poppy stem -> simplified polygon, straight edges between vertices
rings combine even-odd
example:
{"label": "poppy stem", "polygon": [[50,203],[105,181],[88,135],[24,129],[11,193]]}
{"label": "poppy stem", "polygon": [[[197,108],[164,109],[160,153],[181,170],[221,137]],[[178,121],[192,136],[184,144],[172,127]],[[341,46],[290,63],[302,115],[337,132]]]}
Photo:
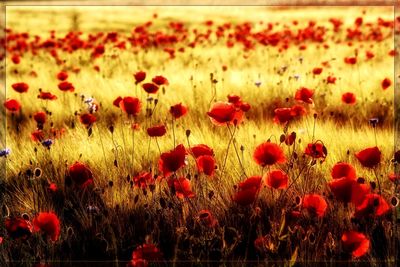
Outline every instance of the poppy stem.
{"label": "poppy stem", "polygon": [[[235,142],[233,140],[233,144],[237,158],[242,170],[244,175],[247,177],[246,172],[245,174],[245,170],[239,155]],[[233,132],[233,134],[229,126],[229,123],[228,125],[228,129],[231,135],[232,139],[234,138],[234,133],[235,135],[237,127],[236,124]]]}
{"label": "poppy stem", "polygon": [[[127,169],[127,165],[126,160],[127,157],[126,152],[126,144],[124,132],[124,125],[123,125],[122,124],[121,130],[123,142],[124,148],[123,147],[124,157],[124,161],[125,169]],[[122,109],[121,112],[122,114]],[[124,124],[124,121],[123,123]]]}
{"label": "poppy stem", "polygon": [[105,163],[105,167],[107,168],[108,171],[106,156],[105,155],[105,151],[104,146],[101,135],[101,132],[97,124],[96,123],[96,127],[99,133],[99,137],[102,149],[104,162]]}
{"label": "poppy stem", "polygon": [[156,143],[161,157],[162,152],[161,154],[161,150],[158,142],[158,138],[156,137],[155,136]]}
{"label": "poppy stem", "polygon": [[147,157],[149,160],[150,156],[149,158],[150,154],[150,149],[151,141],[151,137],[148,138],[149,142],[148,140],[148,146]]}
{"label": "poppy stem", "polygon": [[284,194],[278,199],[278,203],[280,203],[281,198],[285,197],[288,191],[295,183],[300,177],[302,173],[307,166],[308,165],[304,165],[302,169],[300,171],[296,178],[294,179],[293,180],[285,190]]}
{"label": "poppy stem", "polygon": [[176,119],[172,118],[171,122],[172,126],[173,138],[173,147],[175,148],[176,143],[175,136],[174,121]]}
{"label": "poppy stem", "polygon": [[377,181],[379,193],[381,196],[381,186],[379,177],[376,171],[376,168],[373,168],[373,171]]}
{"label": "poppy stem", "polygon": [[[227,161],[227,159],[230,147],[231,144],[233,139],[233,135],[231,135],[231,137],[228,143],[228,146],[227,147],[225,156],[222,170],[221,175],[222,176],[225,170],[226,165]],[[227,123],[228,127],[230,126]]]}
{"label": "poppy stem", "polygon": [[315,134],[316,122],[316,116],[314,116],[313,127],[312,144],[313,143],[314,143]]}
{"label": "poppy stem", "polygon": [[132,129],[132,126],[135,122],[134,117],[133,119],[131,115],[130,117],[130,121],[131,123],[132,135],[131,133],[132,137],[132,174],[134,170],[134,159],[135,155],[134,157],[135,151],[135,129]]}

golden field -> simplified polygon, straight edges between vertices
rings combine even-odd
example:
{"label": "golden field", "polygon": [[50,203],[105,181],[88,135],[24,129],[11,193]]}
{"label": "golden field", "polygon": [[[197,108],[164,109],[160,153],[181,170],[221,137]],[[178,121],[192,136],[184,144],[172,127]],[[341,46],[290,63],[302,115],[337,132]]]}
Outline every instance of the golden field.
{"label": "golden field", "polygon": [[[389,7],[238,7],[183,6],[55,7],[6,6],[6,28],[15,33],[28,32],[32,40],[36,34],[46,41],[53,29],[59,39],[71,31],[82,31],[82,39],[99,32],[118,32],[120,38],[126,40],[137,26],[153,21],[148,31],[172,32],[169,22],[183,22],[189,38],[175,44],[175,57],[171,59],[161,46],[115,48],[113,43],[105,43],[105,54],[93,59],[89,50],[79,49],[72,52],[58,51],[58,64],[46,49],[37,48],[37,54],[24,53],[19,64],[12,63],[9,50],[6,63],[5,99],[17,99],[22,107],[19,113],[4,112],[1,117],[6,121],[5,146],[12,152],[0,160],[5,161],[6,169],[3,216],[26,214],[31,220],[39,211],[55,211],[61,222],[60,239],[55,243],[44,240],[30,252],[15,252],[16,245],[5,237],[0,252],[5,262],[20,261],[27,263],[38,257],[43,262],[90,259],[102,261],[128,261],[134,248],[150,240],[159,247],[167,261],[200,260],[222,262],[229,260],[304,262],[350,260],[341,254],[340,237],[344,230],[356,229],[366,234],[371,243],[368,253],[357,259],[378,266],[383,259],[393,265],[398,241],[397,208],[390,206],[391,213],[384,218],[374,218],[373,223],[352,222],[354,207],[338,203],[329,191],[332,167],[339,162],[347,162],[356,168],[358,177],[363,177],[366,184],[378,182],[382,189],[379,193],[389,203],[398,193],[397,184],[390,181],[387,176],[394,172],[394,57],[388,54],[394,47],[394,29],[377,25],[378,18],[393,22],[393,8]],[[186,166],[176,172],[177,176],[190,177],[194,198],[180,199],[169,193],[167,179],[157,180],[153,191],[143,190],[129,183],[129,179],[144,171],[161,176],[158,164],[161,153],[171,150],[180,143],[187,148],[197,144],[206,144],[213,149],[217,168],[213,178],[197,172],[195,159],[189,155]],[[187,45],[195,30],[205,32],[225,23],[236,25],[249,21],[253,32],[262,32],[269,22],[273,24],[275,32],[290,29],[294,32],[307,26],[311,19],[326,30],[323,43],[304,40],[280,52],[278,46],[256,44],[248,51],[239,43],[228,49],[225,39],[213,36],[192,48]],[[305,216],[300,223],[306,236],[313,231],[317,241],[300,241],[294,233],[290,242],[280,239],[284,227],[294,228],[282,222],[285,212],[291,209],[296,198],[309,193],[319,193],[327,199],[328,207],[325,217],[316,219]],[[262,187],[253,205],[244,208],[231,201],[238,183],[251,176],[262,175],[276,168],[284,169],[289,177],[289,189],[278,190]],[[251,106],[243,122],[236,127],[217,126],[212,123],[207,113],[216,101],[226,101],[229,94],[237,95]],[[299,103],[293,98],[301,86],[314,90],[312,104],[300,103],[307,113],[286,125],[274,122],[274,110]],[[257,146],[268,140],[278,144],[293,163],[264,168],[254,163],[253,154]],[[93,185],[85,190],[70,189],[65,183],[70,165],[77,161],[84,163],[93,172]],[[65,128],[62,138],[55,138],[49,150],[29,136],[37,128],[32,114],[44,110],[48,115],[43,131]],[[380,28],[384,38],[380,40],[346,40],[346,28],[352,28],[357,17],[363,17],[362,29]],[[148,95],[135,80],[133,74],[139,71],[146,72],[146,81],[157,75],[166,77],[169,83],[155,95]],[[142,111],[135,117],[129,117],[111,103],[119,96],[136,96],[142,101]],[[355,156],[358,151],[376,146],[383,152],[380,164],[372,169],[363,167]],[[196,214],[203,209],[209,210],[219,222],[217,228],[198,234]],[[98,103],[97,121],[88,128],[79,122],[79,115],[85,113],[87,106],[83,101],[91,97]],[[327,150],[326,160],[315,160],[304,154],[306,145],[320,139]],[[59,91],[56,75],[62,70],[68,72],[68,80],[76,87],[74,92]],[[169,112],[170,107],[180,102],[188,108],[188,114],[175,120]],[[145,129],[160,124],[166,125],[167,132],[163,137],[150,138]],[[253,237],[269,235],[269,242],[261,253],[252,248]],[[279,140],[284,133],[296,132],[295,146],[288,146]],[[215,239],[222,256],[215,260],[209,253],[210,241]],[[29,83],[29,92],[21,94],[12,89],[12,85],[19,82]],[[54,101],[38,100],[39,90],[53,93],[59,98]],[[357,97],[354,105],[344,104],[341,95],[350,91]],[[326,247],[328,235],[333,238],[332,256],[317,248]],[[343,21],[342,29],[336,33],[332,29],[331,17]],[[379,244],[374,230],[384,231],[385,245]],[[97,206],[100,211],[99,219],[87,211],[88,206]],[[382,90],[381,81],[389,77],[393,83],[386,90]],[[226,234],[233,229],[237,243],[227,241]],[[353,65],[343,63],[346,57],[357,57],[357,63]],[[41,169],[41,177],[32,177],[25,172]],[[287,246],[288,256],[279,257],[283,244]],[[160,198],[172,204],[166,209],[160,206]],[[57,193],[50,192],[47,188],[52,183],[57,185]],[[325,81],[329,75],[337,78],[333,85]],[[323,67],[321,75],[312,74],[315,67]],[[365,51],[373,51],[374,57],[367,61]],[[373,128],[370,118],[378,118],[378,124]],[[152,109],[152,116],[145,116],[146,107]],[[73,245],[85,247],[78,254]],[[90,249],[103,252],[99,258]],[[184,242],[191,243],[190,250],[183,247]],[[140,129],[132,130],[132,123],[137,123]],[[385,247],[385,252],[379,252],[378,246]],[[204,23],[213,20],[212,27]],[[298,49],[304,43],[306,50]],[[33,246],[25,243],[18,246]]]}

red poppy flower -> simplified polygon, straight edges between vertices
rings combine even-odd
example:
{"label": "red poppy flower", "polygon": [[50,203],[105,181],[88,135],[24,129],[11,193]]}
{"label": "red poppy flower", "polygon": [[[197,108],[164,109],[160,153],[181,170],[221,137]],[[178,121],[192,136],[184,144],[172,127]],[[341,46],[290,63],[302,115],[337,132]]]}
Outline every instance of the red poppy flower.
{"label": "red poppy flower", "polygon": [[318,67],[317,67],[313,69],[313,73],[314,75],[318,75],[322,73],[323,69]]}
{"label": "red poppy flower", "polygon": [[245,102],[244,102],[240,104],[240,109],[244,112],[246,112],[250,110],[251,106],[249,103]]}
{"label": "red poppy flower", "polygon": [[336,199],[342,202],[347,203],[351,202],[356,205],[361,204],[365,197],[370,191],[370,187],[366,184],[359,184],[356,180],[345,177],[336,179],[328,183],[329,186]]}
{"label": "red poppy flower", "polygon": [[170,112],[172,116],[176,119],[177,119],[183,116],[187,113],[187,107],[186,107],[180,103],[170,107]]}
{"label": "red poppy flower", "polygon": [[353,257],[357,258],[362,256],[368,252],[370,244],[370,242],[366,237],[364,234],[354,231],[348,231],[343,233],[341,240],[343,248],[346,252],[351,253]]}
{"label": "red poppy flower", "polygon": [[352,202],[355,206],[359,206],[364,200],[368,193],[369,194],[371,190],[370,184],[362,183],[357,182],[357,184],[354,184],[354,182],[352,187],[351,204]]}
{"label": "red poppy flower", "polygon": [[344,177],[355,180],[357,178],[355,169],[351,164],[342,162],[339,162],[334,165],[331,172],[331,175],[333,179],[338,179]]}
{"label": "red poppy flower", "polygon": [[139,71],[135,73],[134,76],[135,80],[135,84],[137,84],[145,80],[146,76],[146,72],[142,71]]}
{"label": "red poppy flower", "polygon": [[362,166],[369,168],[373,168],[379,164],[381,160],[381,152],[378,147],[370,147],[372,148],[367,148],[355,154],[356,158],[358,159]]}
{"label": "red poppy flower", "polygon": [[238,187],[239,191],[235,193],[233,197],[233,201],[239,204],[244,206],[252,204],[255,200],[258,192],[261,186],[261,180],[262,180],[261,176],[253,176],[248,178],[243,182],[239,183]]}
{"label": "red poppy flower", "polygon": [[344,60],[345,63],[348,64],[353,65],[357,63],[357,58],[355,57],[345,57]]}
{"label": "red poppy flower", "polygon": [[46,100],[56,100],[57,98],[57,96],[52,94],[49,92],[40,92],[40,94],[38,96],[39,99]]}
{"label": "red poppy flower", "polygon": [[390,173],[388,177],[390,181],[393,181],[391,182],[395,183],[400,181],[400,175],[396,175],[395,173]]}
{"label": "red poppy flower", "polygon": [[369,51],[366,51],[366,57],[367,59],[371,59],[375,56],[373,52]]}
{"label": "red poppy flower", "polygon": [[303,106],[299,105],[295,105],[291,107],[291,116],[294,117],[298,117],[302,116],[306,114],[306,110]]}
{"label": "red poppy flower", "polygon": [[160,88],[156,85],[152,83],[146,83],[142,85],[143,88],[147,93],[152,94],[156,94],[159,89]]}
{"label": "red poppy flower", "polygon": [[77,185],[83,188],[87,186],[93,182],[93,176],[91,170],[84,164],[79,162],[75,162],[74,164],[69,167],[69,175],[72,181]]}
{"label": "red poppy flower", "polygon": [[124,97],[119,103],[119,105],[122,110],[129,115],[131,115],[136,116],[139,112],[141,107],[141,103],[139,99],[135,97]]}
{"label": "red poppy flower", "polygon": [[19,55],[17,54],[13,54],[11,58],[12,62],[15,64],[19,64],[21,60]]}
{"label": "red poppy flower", "polygon": [[296,91],[295,96],[295,100],[304,102],[310,104],[314,103],[313,102],[312,97],[314,93],[314,91],[310,89],[303,87],[302,87]]}
{"label": "red poppy flower", "polygon": [[363,18],[361,17],[357,17],[354,22],[355,26],[360,27],[363,23]]}
{"label": "red poppy flower", "polygon": [[385,78],[381,83],[382,89],[385,90],[390,87],[392,82],[391,81],[389,78]]}
{"label": "red poppy flower", "polygon": [[327,79],[327,84],[335,84],[336,80],[336,77],[332,76],[328,76]]}
{"label": "red poppy flower", "polygon": [[147,129],[147,132],[150,137],[160,137],[164,135],[165,135],[166,131],[166,127],[164,125],[161,125],[157,126],[151,127]]}
{"label": "red poppy flower", "polygon": [[119,96],[113,101],[113,104],[114,106],[119,108],[120,107],[120,103],[122,99],[122,98],[123,97]]}
{"label": "red poppy flower", "polygon": [[60,233],[60,222],[57,216],[57,215],[52,212],[41,212],[32,220],[34,231],[40,231],[51,238],[52,241],[56,241],[59,237]]}
{"label": "red poppy flower", "polygon": [[308,144],[305,150],[305,154],[314,158],[321,158],[325,159],[327,155],[327,151],[324,145],[323,144],[318,142],[319,143],[312,143]]}
{"label": "red poppy flower", "polygon": [[168,152],[162,153],[159,162],[159,170],[164,173],[163,174],[167,179],[171,174],[175,172],[185,165],[186,151],[183,145],[181,144],[174,149]]}
{"label": "red poppy flower", "polygon": [[355,104],[356,102],[356,98],[355,94],[350,92],[347,92],[343,94],[341,99],[343,103],[348,104]]}
{"label": "red poppy flower", "polygon": [[6,229],[9,236],[14,239],[21,238],[25,239],[26,238],[30,236],[32,232],[32,226],[29,221],[26,220],[22,218],[6,218],[5,223],[5,229]]}
{"label": "red poppy flower", "polygon": [[66,92],[67,91],[74,92],[75,89],[71,82],[65,81],[63,81],[58,84],[58,88],[62,91]]}
{"label": "red poppy flower", "polygon": [[41,124],[43,125],[46,121],[46,113],[44,112],[36,112],[33,116],[34,120],[38,123],[36,124]]}
{"label": "red poppy flower", "polygon": [[274,110],[275,115],[274,118],[274,122],[277,123],[285,123],[289,121],[293,118],[292,111],[292,109],[290,108],[278,108]]}
{"label": "red poppy flower", "polygon": [[319,217],[323,217],[325,213],[327,208],[327,204],[324,198],[321,196],[317,194],[308,194],[304,196],[302,203],[302,207],[307,210],[310,214],[315,215]]}
{"label": "red poppy flower", "polygon": [[254,247],[260,252],[264,252],[270,247],[268,247],[271,242],[270,243],[270,238],[267,237],[269,236],[260,236],[256,238],[254,242]]}
{"label": "red poppy flower", "polygon": [[276,189],[282,189],[287,188],[288,184],[288,175],[284,172],[280,170],[274,170],[269,173],[267,173],[264,175],[264,179],[268,187]]}
{"label": "red poppy flower", "polygon": [[209,111],[208,110],[207,114],[210,118],[213,124],[220,126],[224,125],[233,121],[236,114],[236,110],[235,106],[231,103],[223,102],[218,102],[214,104],[213,104]]}
{"label": "red poppy flower", "polygon": [[277,163],[281,164],[286,162],[286,159],[283,150],[277,144],[269,142],[265,142],[257,146],[253,154],[253,158],[257,164],[262,166],[263,167],[267,166],[268,165],[272,165]]}
{"label": "red poppy flower", "polygon": [[244,113],[240,108],[236,108],[236,110],[234,114],[234,116],[230,124],[238,125],[242,123],[244,119]]}
{"label": "red poppy flower", "polygon": [[200,210],[198,213],[198,217],[200,221],[204,226],[212,228],[213,227],[217,224],[217,220],[215,219],[214,218],[209,210]]}
{"label": "red poppy flower", "polygon": [[142,172],[133,178],[135,187],[138,187],[143,189],[150,185],[154,184],[154,180],[155,181],[151,173],[147,172]]}
{"label": "red poppy flower", "polygon": [[68,76],[68,73],[64,71],[60,71],[57,75],[57,79],[61,81],[63,81],[67,80]]}
{"label": "red poppy flower", "polygon": [[196,195],[192,192],[191,187],[190,180],[186,178],[182,177],[181,177],[177,179],[173,179],[173,183],[175,191],[175,193],[177,197],[182,199],[185,198],[191,198],[195,196]]}
{"label": "red poppy flower", "polygon": [[285,144],[289,146],[290,146],[295,142],[296,138],[296,133],[294,132],[290,133],[292,134],[287,134],[285,138]]}
{"label": "red poppy flower", "polygon": [[194,157],[197,158],[204,155],[214,156],[214,154],[213,149],[204,144],[197,144],[199,145],[192,146],[191,149],[190,149]]}
{"label": "red poppy flower", "polygon": [[228,98],[228,102],[234,104],[240,103],[241,101],[241,97],[237,95],[231,94],[230,94],[226,97]]}
{"label": "red poppy flower", "polygon": [[16,83],[12,84],[12,87],[16,92],[21,93],[25,93],[27,92],[29,88],[28,84],[27,84],[23,82],[19,82],[21,83]]}
{"label": "red poppy flower", "polygon": [[213,156],[207,155],[203,155],[199,157],[196,160],[198,171],[201,173],[203,173],[209,176],[213,176],[215,171],[215,160]]}
{"label": "red poppy flower", "polygon": [[135,249],[132,254],[132,259],[130,263],[130,267],[144,267],[148,266],[148,261],[158,261],[162,258],[162,254],[156,246],[152,244],[143,244]]}
{"label": "red poppy flower", "polygon": [[98,46],[94,47],[91,55],[93,58],[97,58],[101,56],[101,55],[105,53],[105,49],[104,45],[96,45]]}
{"label": "red poppy flower", "polygon": [[133,130],[139,130],[140,128],[140,124],[138,123],[132,123],[131,128]]}
{"label": "red poppy flower", "polygon": [[8,110],[12,112],[16,112],[20,110],[21,106],[21,105],[17,100],[13,99],[7,99],[4,103],[4,107]]}
{"label": "red poppy flower", "polygon": [[31,133],[31,139],[35,142],[39,142],[43,141],[43,140],[45,136],[43,131],[39,129],[35,130],[35,131]]}
{"label": "red poppy flower", "polygon": [[54,192],[58,191],[56,190],[58,189],[56,184],[54,183],[50,183],[49,187],[47,188],[51,191]]}
{"label": "red poppy flower", "polygon": [[86,113],[81,115],[80,116],[80,122],[86,126],[87,127],[91,126],[94,122],[96,122],[97,119],[96,118],[93,114]]}
{"label": "red poppy flower", "polygon": [[356,208],[354,216],[358,218],[372,216],[372,217],[377,216],[381,216],[387,213],[390,209],[390,207],[386,201],[381,195],[371,193],[366,195],[364,199],[360,205],[356,206]]}
{"label": "red poppy flower", "polygon": [[159,86],[163,85],[167,85],[169,84],[168,80],[164,77],[159,75],[160,76],[155,76],[152,80],[153,83]]}

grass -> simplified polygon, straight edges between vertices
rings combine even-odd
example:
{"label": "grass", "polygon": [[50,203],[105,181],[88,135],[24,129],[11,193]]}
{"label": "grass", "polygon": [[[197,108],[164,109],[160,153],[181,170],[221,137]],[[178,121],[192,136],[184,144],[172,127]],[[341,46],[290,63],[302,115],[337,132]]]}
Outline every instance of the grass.
{"label": "grass", "polygon": [[[228,50],[224,42],[214,39],[193,49],[188,49],[171,60],[162,49],[121,50],[107,46],[105,55],[93,61],[88,51],[59,54],[65,63],[58,67],[49,54],[41,51],[35,56],[27,53],[16,66],[7,57],[6,80],[6,98],[16,98],[23,104],[21,113],[6,115],[6,146],[13,152],[5,159],[6,173],[2,186],[5,192],[2,216],[27,214],[31,220],[37,212],[51,210],[59,215],[61,222],[61,238],[53,244],[37,234],[22,242],[5,239],[0,247],[0,261],[66,261],[77,260],[128,261],[136,247],[150,240],[157,245],[169,261],[239,261],[284,261],[313,262],[323,260],[333,262],[350,260],[341,248],[340,239],[343,230],[355,229],[366,233],[372,243],[369,253],[358,260],[377,266],[383,260],[393,265],[398,241],[395,210],[387,216],[369,221],[354,222],[352,215],[354,207],[342,205],[332,197],[327,184],[331,179],[331,167],[340,160],[356,167],[358,176],[371,183],[379,177],[382,184],[384,197],[388,200],[397,193],[394,185],[386,178],[393,170],[394,124],[394,102],[393,85],[384,92],[380,83],[384,77],[393,77],[394,61],[387,53],[393,49],[392,37],[379,42],[357,42],[352,46],[333,42],[338,38],[343,38],[345,33],[328,31],[326,43],[332,47],[327,50],[314,43],[307,43],[307,50],[301,51],[295,46],[281,54],[276,47],[257,46],[254,50],[244,51],[240,45]],[[183,21],[191,29],[207,30],[203,22],[211,17],[216,23],[253,21],[255,30],[265,26],[257,23],[261,20],[288,22],[297,19],[302,26],[312,19],[329,28],[328,19],[332,17],[344,18],[344,25],[349,26],[365,10],[364,20],[374,22],[378,18],[393,19],[393,10],[389,8],[356,7],[341,9],[336,7],[285,9],[258,7],[213,8],[205,7],[114,7],[111,14],[108,7],[7,7],[7,28],[47,38],[53,28],[60,37],[72,29],[87,33],[117,31],[127,36],[132,28],[152,19],[153,12],[160,14],[151,29],[163,30],[170,21]],[[230,199],[235,191],[234,186],[245,179],[238,157],[248,177],[265,173],[252,159],[255,147],[266,140],[278,143],[284,127],[273,122],[275,108],[292,106],[294,93],[302,86],[314,89],[314,105],[307,105],[307,115],[289,124],[286,131],[298,134],[295,147],[282,146],[288,156],[295,152],[299,155],[293,162],[293,166],[283,165],[292,181],[298,179],[289,190],[280,192],[263,187],[255,204],[249,208],[239,206]],[[127,179],[142,171],[150,171],[158,175],[158,160],[161,153],[172,149],[176,143],[187,147],[197,144],[206,144],[213,148],[218,168],[215,177],[210,179],[197,172],[195,160],[190,156],[188,165],[177,174],[190,177],[195,198],[180,200],[171,193],[165,180],[156,183],[155,188],[143,190],[132,186]],[[206,113],[214,101],[226,101],[227,94],[236,94],[252,105],[245,122],[236,129],[232,147],[227,151],[230,134],[228,128],[213,126]],[[311,192],[322,194],[328,199],[328,214],[322,219],[305,216],[293,223],[283,219],[295,205],[295,199]],[[48,149],[30,139],[30,134],[36,127],[31,114],[40,110],[51,112],[45,127],[65,128],[65,134]],[[130,119],[111,103],[118,96],[136,96],[155,111],[150,118],[142,113],[134,120],[140,124],[140,130],[132,132]],[[69,165],[76,161],[87,163],[94,175],[94,185],[85,191],[76,190],[65,183]],[[133,73],[139,70],[146,71],[148,79],[156,75],[164,75],[169,81],[164,93],[156,94],[157,106],[153,100],[146,102],[147,95],[139,85],[135,88]],[[353,154],[376,144],[384,154],[381,163],[374,171],[361,166]],[[88,129],[81,124],[78,117],[87,108],[82,99],[92,96],[100,105],[96,122],[88,136]],[[329,152],[325,162],[314,162],[303,155],[306,144],[321,139]],[[62,69],[67,70],[76,93],[64,93],[58,90],[56,75]],[[209,229],[200,224],[196,214],[203,209],[210,210],[219,223],[217,228]],[[172,123],[169,107],[180,102],[189,107],[188,115]],[[167,125],[167,134],[156,139],[147,137],[146,128],[161,123]],[[348,91],[354,92],[358,100],[354,106],[341,103],[341,95]],[[46,102],[36,99],[40,89],[58,95],[58,100]],[[269,242],[261,253],[252,246],[256,237],[266,235]],[[17,94],[10,85],[22,81],[28,83],[30,88],[28,94]],[[355,65],[344,65],[343,58],[353,56],[356,48],[360,50],[360,61]],[[313,75],[311,71],[325,61],[330,62],[321,75]],[[364,52],[371,45],[376,58],[369,61],[364,60]],[[336,84],[327,84],[324,80],[329,74],[337,77]],[[41,176],[36,178],[26,174],[38,168],[42,170]],[[369,123],[369,118],[380,118],[376,130]],[[54,193],[47,189],[49,182],[56,184],[59,190]],[[226,172],[220,172],[227,152]],[[97,206],[97,212],[88,212],[88,206]],[[80,73],[71,72],[74,67],[80,67]],[[92,68],[99,65],[99,73]],[[388,36],[394,33],[384,29]],[[30,75],[35,70],[37,77]],[[0,235],[6,236],[5,229]]]}

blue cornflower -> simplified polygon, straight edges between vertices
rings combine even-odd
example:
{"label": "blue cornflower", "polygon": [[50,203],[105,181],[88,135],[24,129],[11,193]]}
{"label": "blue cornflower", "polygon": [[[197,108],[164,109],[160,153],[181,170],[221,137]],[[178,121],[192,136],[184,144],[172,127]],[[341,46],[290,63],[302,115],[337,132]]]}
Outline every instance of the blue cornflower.
{"label": "blue cornflower", "polygon": [[12,149],[6,148],[5,149],[1,149],[0,152],[0,157],[6,157],[10,154],[11,150]]}

